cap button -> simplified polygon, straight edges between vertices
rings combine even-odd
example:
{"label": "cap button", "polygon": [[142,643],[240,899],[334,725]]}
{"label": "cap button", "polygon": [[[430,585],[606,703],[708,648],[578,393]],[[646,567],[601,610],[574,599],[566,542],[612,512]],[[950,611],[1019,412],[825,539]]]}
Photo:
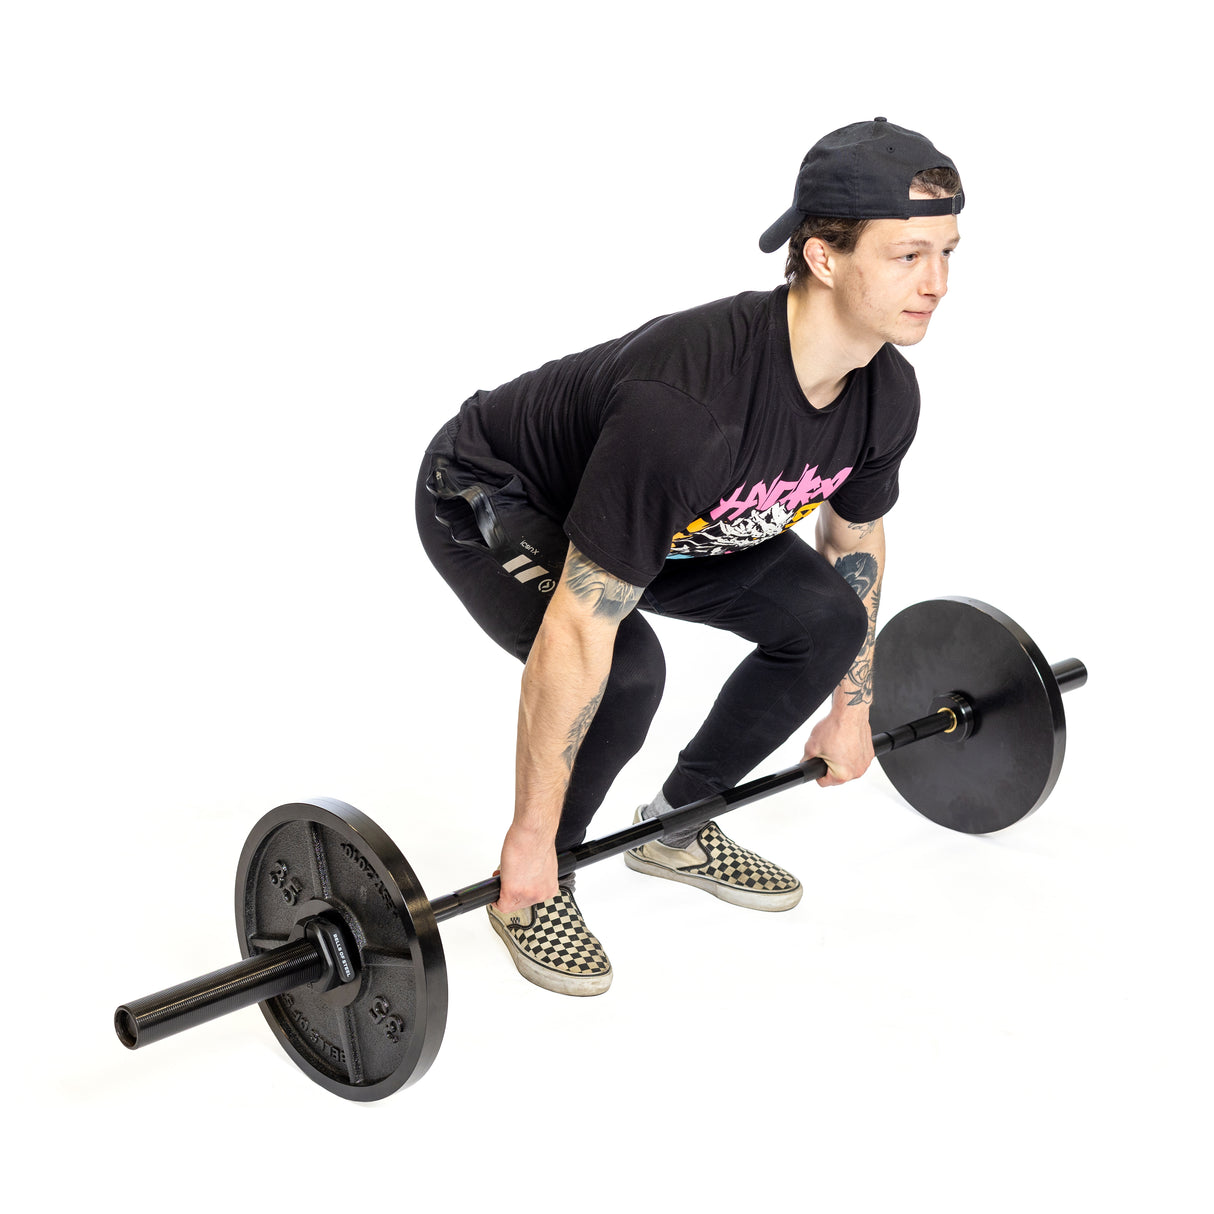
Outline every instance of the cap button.
{"label": "cap button", "polygon": [[873,119],[875,122],[884,123],[888,121],[887,117],[879,116]]}

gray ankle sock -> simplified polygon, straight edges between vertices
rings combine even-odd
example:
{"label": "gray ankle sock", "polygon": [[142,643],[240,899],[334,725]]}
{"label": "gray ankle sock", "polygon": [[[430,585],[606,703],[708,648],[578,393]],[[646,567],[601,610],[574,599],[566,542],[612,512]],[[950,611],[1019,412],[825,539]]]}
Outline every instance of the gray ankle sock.
{"label": "gray ankle sock", "polygon": [[[685,849],[697,836],[702,826],[693,826],[661,835],[657,838],[663,845],[678,849]],[[649,819],[670,812],[673,808],[660,790],[657,795],[651,803],[642,810],[642,818]]]}

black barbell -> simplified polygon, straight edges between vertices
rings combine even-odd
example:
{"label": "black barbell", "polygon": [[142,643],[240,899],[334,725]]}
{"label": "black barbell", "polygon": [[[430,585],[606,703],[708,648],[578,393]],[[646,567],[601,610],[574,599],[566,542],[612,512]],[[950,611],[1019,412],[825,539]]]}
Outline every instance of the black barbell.
{"label": "black barbell", "polygon": [[[242,851],[236,877],[236,923],[244,961],[117,1008],[113,1025],[121,1042],[132,1050],[256,1002],[286,1051],[314,1081],[347,1099],[377,1100],[422,1077],[438,1053],[445,1025],[448,981],[437,923],[498,900],[501,882],[495,876],[429,901],[403,853],[369,817],[341,801],[320,798],[277,807],[255,825]],[[1086,668],[1075,658],[1050,666],[1026,633],[1003,613],[975,600],[951,597],[917,604],[891,619],[878,638],[872,715],[874,750],[894,787],[919,813],[948,828],[978,834],[1001,830],[1033,812],[1050,793],[1059,775],[1066,741],[1061,693],[1086,681]],[[671,830],[688,827],[827,773],[825,761],[812,759],[594,840],[557,857],[561,875],[635,847]]]}

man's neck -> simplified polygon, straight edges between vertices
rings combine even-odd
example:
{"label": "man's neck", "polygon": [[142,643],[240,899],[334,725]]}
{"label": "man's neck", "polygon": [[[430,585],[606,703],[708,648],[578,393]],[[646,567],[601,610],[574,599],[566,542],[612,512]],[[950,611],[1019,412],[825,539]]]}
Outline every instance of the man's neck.
{"label": "man's neck", "polygon": [[787,308],[792,360],[799,384],[810,404],[816,408],[824,408],[834,402],[844,389],[850,372],[869,363],[882,343],[873,339],[871,334],[860,335],[850,334],[835,309],[833,292],[815,289],[811,284],[807,289],[789,289]]}

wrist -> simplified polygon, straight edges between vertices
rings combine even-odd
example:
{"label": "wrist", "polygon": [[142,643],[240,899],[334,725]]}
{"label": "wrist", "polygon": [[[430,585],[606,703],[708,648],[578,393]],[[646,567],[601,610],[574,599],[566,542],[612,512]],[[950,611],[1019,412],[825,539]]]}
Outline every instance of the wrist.
{"label": "wrist", "polygon": [[508,832],[519,845],[537,849],[553,845],[555,838],[555,828],[541,815],[517,811]]}
{"label": "wrist", "polygon": [[870,702],[866,700],[856,701],[853,687],[849,683],[847,688],[841,685],[833,693],[829,715],[841,721],[867,721],[870,713]]}

